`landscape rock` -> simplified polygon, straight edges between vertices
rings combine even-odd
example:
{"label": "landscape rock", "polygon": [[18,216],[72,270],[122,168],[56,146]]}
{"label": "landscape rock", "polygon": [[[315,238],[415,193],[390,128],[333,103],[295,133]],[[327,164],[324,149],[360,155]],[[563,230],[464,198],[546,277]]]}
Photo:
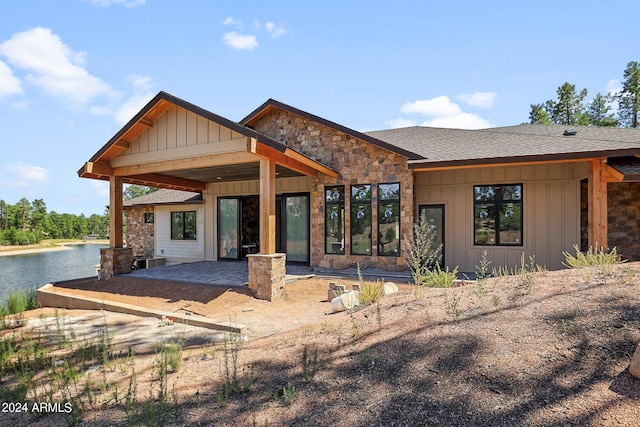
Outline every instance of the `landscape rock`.
{"label": "landscape rock", "polygon": [[640,379],[640,344],[638,344],[635,351],[630,364],[629,371],[633,376],[639,379]]}

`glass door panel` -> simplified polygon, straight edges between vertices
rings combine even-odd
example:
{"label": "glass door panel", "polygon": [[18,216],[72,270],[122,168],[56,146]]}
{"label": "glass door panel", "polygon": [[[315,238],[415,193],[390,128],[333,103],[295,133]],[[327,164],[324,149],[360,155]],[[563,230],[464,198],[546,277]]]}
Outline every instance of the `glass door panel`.
{"label": "glass door panel", "polygon": [[309,262],[309,247],[310,239],[309,232],[309,195],[297,195],[295,196],[284,196],[285,202],[285,222],[286,247],[287,261],[300,262]]}
{"label": "glass door panel", "polygon": [[239,198],[218,198],[218,259],[231,259],[235,260],[239,259],[240,253],[240,241],[239,237],[240,215],[240,202]]}
{"label": "glass door panel", "polygon": [[429,228],[432,233],[434,238],[433,245],[434,249],[441,245],[441,257],[440,264],[442,268],[444,266],[445,252],[444,241],[445,243],[444,234],[444,229],[445,207],[442,203],[437,205],[419,205],[419,214],[421,219],[423,216],[429,225]]}

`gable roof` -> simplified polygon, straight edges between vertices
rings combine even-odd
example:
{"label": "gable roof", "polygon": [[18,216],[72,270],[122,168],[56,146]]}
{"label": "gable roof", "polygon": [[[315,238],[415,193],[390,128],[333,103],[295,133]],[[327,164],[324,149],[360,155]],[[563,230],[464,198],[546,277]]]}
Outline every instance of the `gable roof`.
{"label": "gable roof", "polygon": [[158,189],[157,191],[130,199],[123,202],[123,207],[147,206],[152,205],[165,205],[174,204],[197,203],[202,203],[203,199],[201,194],[192,192],[168,189]]}
{"label": "gable roof", "polygon": [[[331,168],[264,134],[204,109],[165,92],[161,91],[152,99],[99,150],[78,171],[78,176],[97,179],[108,179],[104,173],[94,172],[92,164],[101,162],[108,163],[128,148],[135,139],[147,130],[168,110],[174,105],[186,110],[229,129],[245,137],[254,139],[263,145],[276,152],[285,155],[280,157],[288,168],[292,162],[302,163],[313,169],[327,173],[336,173]],[[140,181],[127,176],[126,183],[149,185],[147,181]],[[168,188],[181,189],[189,189],[185,186],[174,185]],[[295,159],[288,163],[290,159]]]}
{"label": "gable roof", "polygon": [[307,112],[270,98],[239,122],[241,124],[250,128],[259,119],[275,109],[280,109],[334,129],[345,134],[372,144],[410,159],[421,159],[423,156],[407,148],[393,144],[375,137],[368,133],[363,133]]}
{"label": "gable roof", "polygon": [[368,135],[417,153],[423,159],[411,159],[408,164],[413,168],[424,168],[557,160],[573,160],[591,158],[629,156],[640,155],[640,129],[554,125],[541,125],[524,124],[515,126],[475,130],[432,128],[419,126],[369,132]]}

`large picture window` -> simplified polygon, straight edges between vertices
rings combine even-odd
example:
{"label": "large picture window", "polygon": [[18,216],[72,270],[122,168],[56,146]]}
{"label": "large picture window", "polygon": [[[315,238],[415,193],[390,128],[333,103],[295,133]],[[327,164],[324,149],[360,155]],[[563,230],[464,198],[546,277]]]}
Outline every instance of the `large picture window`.
{"label": "large picture window", "polygon": [[511,184],[509,185],[496,185],[474,186],[474,245],[482,245],[523,246],[522,192],[523,184]]}
{"label": "large picture window", "polygon": [[325,187],[325,253],[330,254],[345,254],[344,236],[345,226],[345,203],[344,186]]}
{"label": "large picture window", "polygon": [[372,186],[369,184],[351,185],[350,214],[351,248],[351,254],[358,255],[371,255],[372,239]]}
{"label": "large picture window", "polygon": [[196,211],[181,211],[177,212],[171,212],[171,240],[196,240]]}
{"label": "large picture window", "polygon": [[400,183],[389,183],[387,184],[378,184],[378,256],[400,256]]}

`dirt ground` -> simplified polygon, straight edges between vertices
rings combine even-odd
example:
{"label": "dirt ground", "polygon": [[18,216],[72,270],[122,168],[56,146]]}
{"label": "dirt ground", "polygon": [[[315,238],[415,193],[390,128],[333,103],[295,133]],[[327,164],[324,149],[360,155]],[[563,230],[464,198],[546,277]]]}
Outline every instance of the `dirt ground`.
{"label": "dirt ground", "polygon": [[[612,272],[599,268],[523,274],[493,278],[481,284],[470,282],[451,289],[426,289],[401,285],[399,293],[385,297],[378,303],[349,312],[330,314],[326,279],[303,280],[287,285],[283,300],[270,303],[253,299],[247,292],[158,282],[72,282],[63,286],[103,298],[113,298],[174,312],[185,311],[246,324],[248,339],[231,352],[223,344],[186,347],[180,369],[167,375],[171,398],[163,418],[156,412],[135,411],[106,397],[83,408],[81,425],[159,425],[236,426],[240,425],[299,426],[412,426],[416,425],[497,426],[637,426],[640,419],[640,381],[628,373],[629,362],[640,339],[640,263],[632,263],[613,268]],[[148,407],[159,408],[154,370],[154,353],[135,356],[138,400]],[[2,414],[0,425],[65,425],[69,419],[66,415]],[[132,375],[113,368],[103,370],[108,381],[124,393]],[[238,386],[225,395],[228,367],[237,367]]]}

